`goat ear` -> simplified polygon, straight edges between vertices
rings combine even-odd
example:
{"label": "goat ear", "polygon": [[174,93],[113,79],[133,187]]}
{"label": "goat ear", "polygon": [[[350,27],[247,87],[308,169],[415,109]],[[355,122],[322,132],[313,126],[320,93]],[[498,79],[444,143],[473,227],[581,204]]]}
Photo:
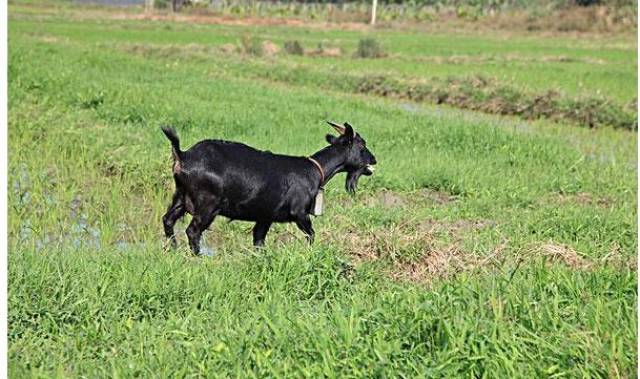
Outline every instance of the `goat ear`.
{"label": "goat ear", "polygon": [[328,143],[333,145],[334,144],[338,141],[338,138],[330,134],[327,134],[326,136],[326,140]]}
{"label": "goat ear", "polygon": [[327,123],[333,127],[340,135],[343,135],[345,132],[345,127],[335,123],[331,121],[327,121]]}
{"label": "goat ear", "polygon": [[353,140],[355,136],[355,133],[353,127],[349,124],[345,122],[344,124],[345,126],[345,130],[344,134],[349,140]]}

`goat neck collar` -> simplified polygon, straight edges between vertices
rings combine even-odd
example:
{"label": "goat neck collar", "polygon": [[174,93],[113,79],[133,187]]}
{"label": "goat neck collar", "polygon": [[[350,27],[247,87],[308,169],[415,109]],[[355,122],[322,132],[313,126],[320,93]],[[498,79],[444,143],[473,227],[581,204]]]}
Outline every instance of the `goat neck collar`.
{"label": "goat neck collar", "polygon": [[306,158],[313,163],[315,165],[319,172],[321,177],[320,187],[322,187],[324,184],[325,178],[325,174],[323,169],[319,162],[313,158],[309,157]]}

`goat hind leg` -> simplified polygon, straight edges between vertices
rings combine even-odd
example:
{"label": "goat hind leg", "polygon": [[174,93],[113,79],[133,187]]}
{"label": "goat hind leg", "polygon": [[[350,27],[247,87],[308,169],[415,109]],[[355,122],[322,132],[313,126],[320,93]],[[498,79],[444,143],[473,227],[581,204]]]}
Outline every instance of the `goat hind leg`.
{"label": "goat hind leg", "polygon": [[173,200],[171,205],[168,209],[166,213],[162,218],[165,236],[169,241],[173,249],[177,249],[177,244],[174,231],[174,226],[178,219],[180,219],[186,213],[186,209],[184,203],[184,199],[181,193],[177,192],[173,195]]}
{"label": "goat hind leg", "polygon": [[194,214],[190,223],[186,230],[186,232],[192,252],[196,255],[200,255],[200,241],[202,233],[210,226],[219,211],[214,207],[207,207],[201,212]]}

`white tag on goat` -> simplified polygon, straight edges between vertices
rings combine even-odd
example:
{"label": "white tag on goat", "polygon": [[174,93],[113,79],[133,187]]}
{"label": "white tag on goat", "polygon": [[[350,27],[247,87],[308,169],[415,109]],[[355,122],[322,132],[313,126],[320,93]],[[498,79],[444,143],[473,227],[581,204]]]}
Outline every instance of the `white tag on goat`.
{"label": "white tag on goat", "polygon": [[313,214],[314,216],[318,216],[322,215],[323,211],[323,194],[324,190],[322,188],[320,189],[319,189],[315,199],[314,204]]}

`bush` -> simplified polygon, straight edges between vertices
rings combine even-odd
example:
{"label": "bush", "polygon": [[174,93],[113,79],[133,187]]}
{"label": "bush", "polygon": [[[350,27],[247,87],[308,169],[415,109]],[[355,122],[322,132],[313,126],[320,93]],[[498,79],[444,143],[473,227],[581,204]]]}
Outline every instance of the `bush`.
{"label": "bush", "polygon": [[373,38],[360,39],[359,44],[354,56],[358,58],[380,58],[386,56],[380,44]]}
{"label": "bush", "polygon": [[296,40],[292,40],[290,41],[286,41],[284,45],[284,48],[287,53],[293,55],[304,55],[304,49],[300,43]]}

